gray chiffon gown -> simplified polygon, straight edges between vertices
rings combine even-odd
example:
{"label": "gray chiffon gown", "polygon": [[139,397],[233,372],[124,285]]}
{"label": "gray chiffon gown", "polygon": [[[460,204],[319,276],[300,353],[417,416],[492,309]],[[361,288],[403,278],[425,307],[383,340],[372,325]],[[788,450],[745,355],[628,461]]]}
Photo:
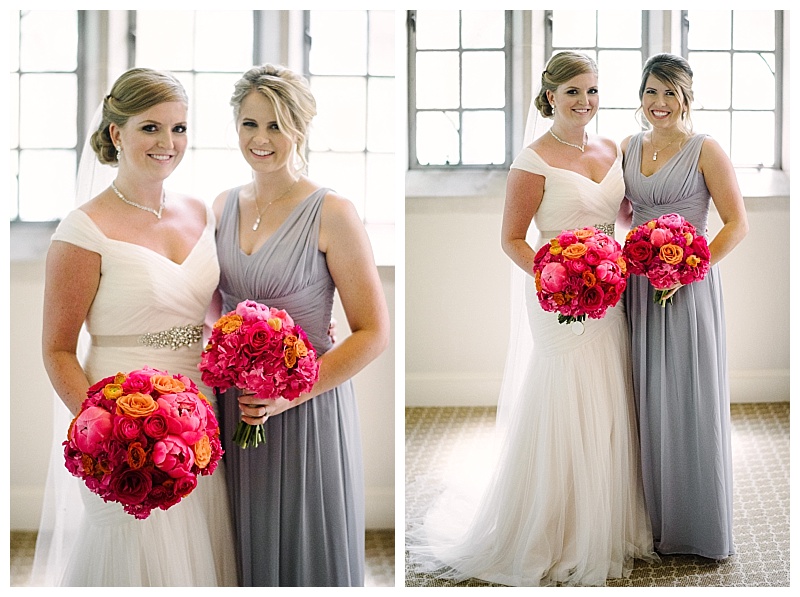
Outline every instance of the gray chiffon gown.
{"label": "gray chiffon gown", "polygon": [[[653,303],[654,288],[644,276],[630,276],[625,296],[631,339],[635,393],[641,443],[641,454],[645,500],[651,520],[656,551],[663,554],[693,554],[714,559],[723,559],[735,553],[732,532],[732,463],[730,437],[730,414],[724,314],[720,273],[715,264],[703,280],[681,287],[666,308]],[[626,195],[633,205],[633,226],[668,213],[678,213],[694,225],[700,234],[706,234],[710,194],[698,165],[700,151],[705,137],[697,134],[655,174],[646,177],[641,173],[642,137],[641,133],[631,139],[625,156],[624,171]]]}
{"label": "gray chiffon gown", "polygon": [[[234,518],[240,581],[243,586],[363,586],[364,577],[364,485],[361,444],[357,405],[351,382],[347,382],[279,415],[269,418],[265,425],[266,443],[242,450],[231,441],[240,417],[234,388],[218,399],[230,497]],[[321,207],[328,189],[319,189],[306,198],[259,250],[248,256],[240,248],[239,231],[238,188],[229,193],[218,228],[217,245],[221,273],[220,285],[225,311],[233,310],[241,300],[250,299],[286,311],[305,331],[320,356],[332,346],[328,333],[335,289],[324,255],[318,248]]]}

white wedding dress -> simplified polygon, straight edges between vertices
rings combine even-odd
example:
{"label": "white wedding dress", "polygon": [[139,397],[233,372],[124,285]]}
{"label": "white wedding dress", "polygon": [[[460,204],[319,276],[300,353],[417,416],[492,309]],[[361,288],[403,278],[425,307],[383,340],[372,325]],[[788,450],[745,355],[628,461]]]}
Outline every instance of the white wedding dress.
{"label": "white wedding dress", "polygon": [[[634,413],[628,329],[622,301],[600,320],[586,319],[584,334],[576,335],[568,325],[558,323],[556,313],[544,312],[537,301],[533,277],[525,275],[525,323],[519,328],[530,334],[521,345],[533,345],[529,356],[510,350],[498,416],[498,453],[483,484],[452,481],[416,528],[409,529],[409,555],[415,570],[457,580],[475,578],[511,586],[568,585],[603,585],[607,579],[629,575],[634,558],[654,559],[649,519],[645,510],[638,456],[638,443]],[[564,229],[614,223],[624,191],[620,156],[599,184],[573,171],[551,167],[530,148],[524,149],[511,166],[545,176],[544,197],[534,219],[539,235],[530,240],[536,249]]]}
{"label": "white wedding dress", "polygon": [[[213,474],[199,478],[196,490],[168,510],[154,510],[147,519],[137,520],[116,503],[106,503],[86,489],[82,481],[70,475],[64,465],[63,448],[58,444],[65,439],[70,415],[58,398],[56,424],[62,426],[60,441],[57,427],[31,584],[82,586],[235,586],[237,582],[232,528],[222,461]],[[142,246],[106,238],[86,213],[77,208],[63,220],[52,237],[100,254],[102,258],[100,285],[84,326],[93,339],[82,362],[91,383],[118,372],[126,372],[147,366],[189,376],[212,402],[215,394],[201,384],[197,367],[202,349],[201,341],[175,349],[137,345],[136,338],[142,334],[164,331],[174,327],[202,324],[218,280],[213,213],[208,208],[206,229],[187,258],[180,264]]]}

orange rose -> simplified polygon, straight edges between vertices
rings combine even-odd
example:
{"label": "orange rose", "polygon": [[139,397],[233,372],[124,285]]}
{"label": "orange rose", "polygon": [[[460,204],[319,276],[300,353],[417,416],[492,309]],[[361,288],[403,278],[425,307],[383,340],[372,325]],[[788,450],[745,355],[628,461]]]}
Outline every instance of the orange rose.
{"label": "orange rose", "polygon": [[131,469],[137,470],[143,467],[147,460],[147,453],[140,442],[133,442],[128,446],[127,457],[127,462]]}
{"label": "orange rose", "polygon": [[186,388],[185,384],[181,381],[170,376],[156,374],[151,379],[154,389],[160,393],[158,394],[173,394],[183,392]]}
{"label": "orange rose", "polygon": [[626,274],[627,270],[627,263],[624,257],[621,256],[617,258],[616,262],[620,269],[622,274]]}
{"label": "orange rose", "polygon": [[659,251],[659,256],[661,260],[670,265],[676,265],[680,264],[683,258],[683,249],[679,246],[670,243],[662,245]]}
{"label": "orange rose", "polygon": [[701,262],[700,258],[699,258],[695,255],[689,255],[686,260],[686,264],[691,267],[697,267]]}
{"label": "orange rose", "polygon": [[594,274],[590,271],[586,270],[582,274],[584,285],[588,288],[593,288],[596,284],[596,278]]}
{"label": "orange rose", "polygon": [[694,240],[694,236],[689,232],[685,232],[684,234],[684,238],[686,239],[687,246],[691,245],[692,244]]}
{"label": "orange rose", "polygon": [[112,384],[106,384],[103,391],[105,398],[113,400],[117,400],[123,393],[123,389],[121,385],[114,383]]}
{"label": "orange rose", "polygon": [[117,401],[117,414],[123,414],[135,417],[144,417],[156,411],[159,407],[150,395],[146,394],[142,394],[137,392],[122,396]]}
{"label": "orange rose", "polygon": [[564,304],[565,304],[565,298],[562,292],[557,292],[553,294],[553,301],[554,301],[556,305],[560,306]]}
{"label": "orange rose", "polygon": [[584,240],[592,237],[595,233],[595,229],[587,229],[583,229],[579,229],[573,231],[575,235],[579,240]]}
{"label": "orange rose", "polygon": [[586,245],[580,243],[576,243],[570,245],[563,250],[562,254],[564,258],[571,259],[576,259],[582,257],[586,253],[587,249]]}
{"label": "orange rose", "polygon": [[121,372],[118,372],[115,377],[113,383],[121,385],[127,379],[127,375]]}
{"label": "orange rose", "polygon": [[651,230],[656,228],[656,222],[655,220],[651,220],[646,223],[647,228],[651,229]]}
{"label": "orange rose", "polygon": [[291,368],[296,365],[297,357],[293,346],[288,346],[284,352],[284,361],[287,367],[287,368]]}
{"label": "orange rose", "polygon": [[542,291],[541,278],[541,273],[538,269],[535,273],[535,285],[537,292],[541,292]]}
{"label": "orange rose", "polygon": [[276,332],[281,330],[282,326],[282,320],[279,318],[268,318],[267,321],[268,325]]}
{"label": "orange rose", "polygon": [[241,325],[242,325],[243,319],[240,315],[235,314],[231,315],[223,315],[214,325],[214,329],[221,328],[223,334],[228,334],[238,330]]}
{"label": "orange rose", "polygon": [[193,445],[192,448],[195,458],[195,462],[200,469],[205,468],[210,462],[212,455],[212,449],[210,441],[207,435],[202,435],[204,436]]}
{"label": "orange rose", "polygon": [[298,339],[294,346],[294,349],[298,357],[301,358],[307,356],[308,350],[302,339]]}

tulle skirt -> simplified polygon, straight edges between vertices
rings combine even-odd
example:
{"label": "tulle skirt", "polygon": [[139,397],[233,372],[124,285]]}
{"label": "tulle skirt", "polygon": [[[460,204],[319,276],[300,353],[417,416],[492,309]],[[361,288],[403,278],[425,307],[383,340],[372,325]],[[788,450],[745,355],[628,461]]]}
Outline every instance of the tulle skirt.
{"label": "tulle skirt", "polygon": [[569,326],[557,323],[557,315],[534,308],[529,320],[535,343],[513,408],[498,435],[496,456],[490,460],[485,475],[451,481],[417,527],[409,529],[408,539],[411,564],[419,571],[457,580],[475,578],[511,586],[570,585],[603,585],[607,579],[629,576],[635,558],[654,559],[650,523],[644,506],[631,385],[630,349],[624,311],[620,304],[600,320],[587,320],[583,335],[575,335]]}

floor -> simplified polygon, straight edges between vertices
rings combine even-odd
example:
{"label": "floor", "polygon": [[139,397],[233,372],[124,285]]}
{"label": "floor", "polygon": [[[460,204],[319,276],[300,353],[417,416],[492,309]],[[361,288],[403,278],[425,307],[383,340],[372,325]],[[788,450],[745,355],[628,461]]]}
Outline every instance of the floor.
{"label": "floor", "polygon": [[[790,408],[788,402],[775,403],[731,404],[734,493],[733,498],[735,555],[719,563],[695,556],[664,556],[657,565],[637,561],[630,578],[608,581],[607,585],[613,587],[683,586],[752,587],[790,587]],[[451,453],[460,452],[474,442],[485,442],[492,434],[496,413],[494,408],[407,408],[406,412],[405,449],[406,494],[405,499],[406,521],[419,520],[441,490],[441,482]],[[416,573],[407,561],[404,586],[489,586],[488,583],[473,579],[456,583]]]}
{"label": "floor", "polygon": [[[365,581],[365,587],[395,587],[395,542],[393,530],[367,531],[365,541],[366,562]],[[26,586],[34,555],[36,532],[10,531],[10,586]]]}

